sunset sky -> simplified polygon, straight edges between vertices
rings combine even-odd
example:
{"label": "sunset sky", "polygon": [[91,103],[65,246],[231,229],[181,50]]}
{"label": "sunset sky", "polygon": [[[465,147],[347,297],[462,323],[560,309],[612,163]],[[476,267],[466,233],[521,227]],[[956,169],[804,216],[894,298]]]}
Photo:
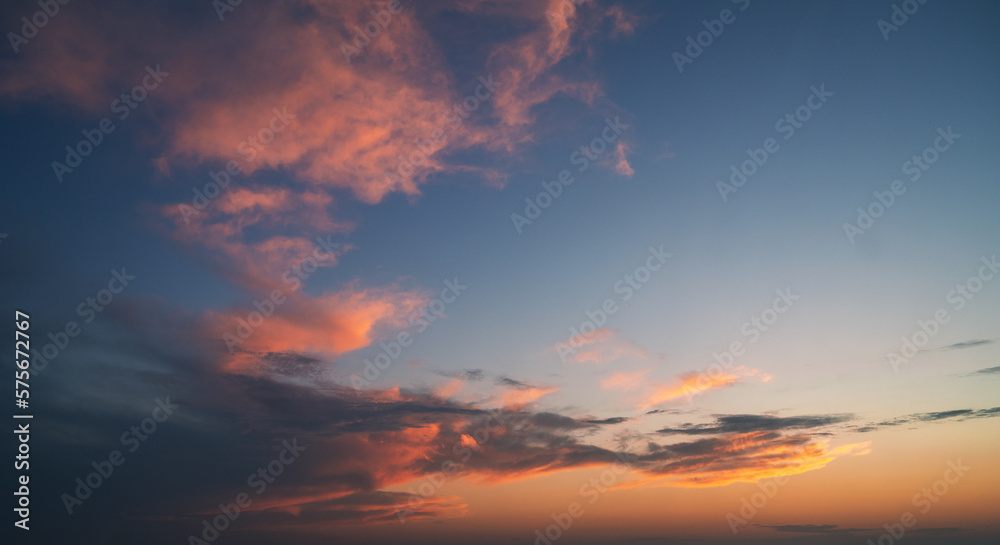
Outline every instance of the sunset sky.
{"label": "sunset sky", "polygon": [[[685,2],[569,0],[529,1],[157,1],[14,0],[0,7],[7,43],[0,47],[3,189],[0,201],[0,275],[5,312],[30,314],[31,374],[31,419],[31,530],[13,527],[15,543],[272,544],[866,544],[996,544],[1000,534],[1000,282],[1000,71],[1000,4],[990,2],[710,0]],[[10,464],[18,447],[9,436],[3,447]]]}

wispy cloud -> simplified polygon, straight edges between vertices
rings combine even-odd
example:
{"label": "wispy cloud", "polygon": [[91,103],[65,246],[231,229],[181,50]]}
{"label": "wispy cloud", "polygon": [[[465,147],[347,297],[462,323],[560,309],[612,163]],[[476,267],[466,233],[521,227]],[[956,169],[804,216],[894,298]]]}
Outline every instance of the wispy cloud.
{"label": "wispy cloud", "polygon": [[715,415],[716,421],[710,424],[684,424],[678,427],[660,429],[656,433],[667,434],[698,435],[728,433],[747,433],[759,431],[797,430],[817,428],[850,421],[856,417],[851,414],[813,415],[782,417],[770,415],[737,414],[735,415]]}
{"label": "wispy cloud", "polygon": [[973,340],[965,341],[933,349],[935,351],[946,351],[957,350],[976,347],[995,343],[997,341],[993,339],[975,339]]}
{"label": "wispy cloud", "polygon": [[627,156],[630,152],[630,146],[620,139],[615,147],[614,158],[616,162],[615,166],[615,170],[618,174],[629,177],[634,176],[634,170],[628,161]]}
{"label": "wispy cloud", "polygon": [[601,388],[607,390],[616,390],[629,391],[637,389],[642,385],[644,378],[652,369],[646,369],[632,372],[623,371],[614,373],[601,380]]}
{"label": "wispy cloud", "polygon": [[716,373],[698,372],[690,372],[678,375],[675,381],[671,383],[653,384],[639,404],[639,408],[647,408],[680,399],[689,399],[694,395],[722,388],[730,387],[739,383],[746,378],[752,378],[765,382],[771,380],[771,376],[758,369],[749,368],[742,365],[722,370]]}
{"label": "wispy cloud", "polygon": [[935,422],[945,420],[965,421],[973,419],[1000,417],[1000,406],[986,409],[959,409],[933,412],[917,413],[865,425],[855,430],[859,432],[868,432],[875,431],[881,428]]}
{"label": "wispy cloud", "polygon": [[[618,331],[608,328],[601,328],[591,332],[579,334],[570,339],[569,343],[558,345],[550,350],[558,353],[568,361],[575,363],[588,363],[605,364],[626,357],[645,359],[649,358],[644,349],[634,342],[621,336]],[[569,349],[568,355],[560,352]]]}
{"label": "wispy cloud", "polygon": [[[885,528],[858,528],[842,527],[832,524],[802,524],[768,525],[755,524],[761,528],[768,528],[779,532],[794,533],[838,535],[854,535],[865,536],[885,533]],[[908,533],[915,533],[931,535],[948,535],[963,531],[965,529],[954,527],[930,527],[926,528],[918,528],[907,530]]]}
{"label": "wispy cloud", "polygon": [[767,525],[761,525],[757,524],[758,527],[772,529],[779,532],[796,533],[821,534],[865,534],[879,531],[874,529],[844,528],[831,524],[824,524],[820,525],[808,524]]}

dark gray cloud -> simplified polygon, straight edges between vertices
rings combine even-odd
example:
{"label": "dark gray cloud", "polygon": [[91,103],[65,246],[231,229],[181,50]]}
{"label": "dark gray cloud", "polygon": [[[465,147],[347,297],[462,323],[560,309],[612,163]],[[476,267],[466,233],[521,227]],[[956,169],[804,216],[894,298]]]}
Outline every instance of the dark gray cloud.
{"label": "dark gray cloud", "polygon": [[494,384],[501,386],[522,390],[530,389],[536,386],[527,382],[504,375],[494,375],[482,369],[465,369],[463,370],[434,370],[433,373],[443,377],[460,379],[469,382],[481,382],[491,377]]}
{"label": "dark gray cloud", "polygon": [[882,428],[947,420],[963,421],[972,419],[989,418],[1000,416],[1000,407],[976,410],[970,409],[957,409],[953,410],[910,414],[905,416],[869,424],[856,428],[855,431],[864,433],[878,430]]}
{"label": "dark gray cloud", "polygon": [[679,409],[655,409],[646,412],[645,415],[662,414],[687,414],[693,411],[686,411]]}
{"label": "dark gray cloud", "polygon": [[783,417],[768,415],[739,414],[735,415],[715,415],[716,421],[710,424],[684,424],[678,427],[660,429],[657,433],[666,434],[705,435],[731,433],[745,433],[759,431],[792,430],[816,428],[845,422],[853,419],[854,415],[848,414],[814,415]]}
{"label": "dark gray cloud", "polygon": [[603,425],[611,425],[623,423],[633,419],[626,417],[609,417],[611,418],[600,419],[596,419],[584,420],[583,422],[590,424]]}
{"label": "dark gray cloud", "polygon": [[499,375],[494,380],[497,385],[512,387],[518,389],[528,389],[533,387],[533,386],[523,381],[517,380],[504,375]]}
{"label": "dark gray cloud", "polygon": [[917,528],[909,531],[917,534],[938,535],[947,535],[965,531],[968,529],[956,527],[931,527],[929,528]]}
{"label": "dark gray cloud", "polygon": [[845,528],[841,528],[836,525],[830,524],[815,525],[811,524],[766,525],[758,525],[758,527],[769,528],[779,532],[820,534],[844,534],[867,533],[877,532],[877,530],[871,529]]}
{"label": "dark gray cloud", "polygon": [[450,378],[457,378],[471,382],[480,382],[486,377],[488,373],[482,369],[466,369],[464,370],[434,370],[432,372],[438,375]]}
{"label": "dark gray cloud", "polygon": [[997,342],[993,339],[975,339],[967,341],[961,342],[937,348],[932,350],[939,351],[944,351],[957,350],[991,344]]}
{"label": "dark gray cloud", "polygon": [[1000,374],[1000,366],[993,367],[981,369],[970,374],[970,376],[983,375],[987,375]]}
{"label": "dark gray cloud", "polygon": [[[771,529],[780,532],[793,533],[837,535],[857,535],[861,536],[878,535],[886,532],[883,528],[843,528],[833,524],[798,524],[770,525],[754,524],[758,527]],[[928,528],[917,528],[905,530],[907,534],[919,534],[932,536],[937,535],[949,535],[964,531],[966,529],[954,527],[930,527]]]}

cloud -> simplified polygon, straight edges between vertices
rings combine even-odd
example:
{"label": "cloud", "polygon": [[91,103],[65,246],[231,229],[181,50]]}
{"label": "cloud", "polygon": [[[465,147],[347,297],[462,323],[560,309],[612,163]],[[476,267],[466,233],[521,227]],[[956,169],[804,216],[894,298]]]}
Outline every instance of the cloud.
{"label": "cloud", "polygon": [[505,375],[501,375],[496,377],[495,381],[497,385],[507,386],[519,389],[527,389],[531,387],[530,385],[522,381],[511,378]]}
{"label": "cloud", "polygon": [[970,374],[969,376],[982,375],[989,375],[1000,374],[1000,366],[993,367],[981,369]]}
{"label": "cloud", "polygon": [[661,383],[652,385],[637,406],[644,409],[683,398],[689,399],[694,395],[713,390],[732,386],[739,383],[745,378],[752,377],[764,382],[771,380],[772,376],[757,369],[749,368],[741,365],[718,371],[717,373],[699,372],[690,372],[679,375],[673,383],[665,384]]}
{"label": "cloud", "polygon": [[693,411],[685,411],[678,409],[654,409],[644,413],[645,415],[662,414],[687,414]]}
{"label": "cloud", "polygon": [[939,351],[945,351],[956,350],[975,347],[994,343],[997,341],[993,339],[976,339],[957,343],[937,348],[932,350]]}
{"label": "cloud", "polygon": [[[353,229],[353,224],[333,220],[327,211],[333,199],[324,193],[291,190],[283,188],[246,188],[242,187],[223,192],[201,212],[186,203],[161,207],[162,214],[172,222],[172,238],[186,245],[197,245],[212,252],[215,261],[232,280],[254,289],[290,288],[297,289],[302,285],[303,273],[295,269],[305,264],[311,267],[332,267],[338,265],[338,257],[352,247],[333,242],[332,235],[346,233]],[[251,236],[249,231],[262,231],[288,233],[269,236]],[[295,233],[310,233],[316,230],[324,235],[314,239]]]}
{"label": "cloud", "polygon": [[832,448],[827,440],[821,440],[804,433],[761,432],[725,434],[721,436],[665,445],[650,444],[650,452],[639,456],[637,462],[648,476],[641,484],[651,484],[694,487],[719,486],[736,482],[754,482],[761,479],[801,473],[822,468],[837,458],[846,455],[857,456],[869,454],[870,442],[854,443]]}
{"label": "cloud", "polygon": [[[477,149],[508,160],[521,144],[533,140],[535,109],[561,93],[592,104],[601,87],[587,78],[572,80],[571,69],[555,75],[555,68],[575,51],[574,36],[590,35],[599,21],[577,17],[576,9],[563,10],[550,23],[544,14],[564,1],[554,0],[547,6],[527,1],[501,7],[495,3],[461,2],[430,8],[462,11],[484,23],[504,24],[512,31],[490,44],[476,74],[459,73],[408,3],[390,24],[357,58],[344,59],[339,46],[369,14],[369,8],[349,1],[280,0],[233,14],[234,23],[221,24],[213,17],[181,18],[157,4],[139,6],[124,2],[99,3],[86,10],[65,10],[53,23],[47,39],[0,65],[1,80],[0,95],[9,102],[44,102],[70,106],[94,116],[108,115],[110,101],[143,80],[145,70],[129,73],[120,67],[156,65],[169,74],[142,104],[144,112],[155,111],[164,127],[148,140],[158,149],[155,167],[161,175],[220,170],[230,160],[238,164],[242,174],[201,210],[192,210],[188,196],[158,209],[177,243],[205,249],[225,276],[256,293],[282,287],[283,273],[310,257],[315,234],[347,234],[355,225],[335,216],[337,200],[346,195],[372,205],[395,193],[416,197],[431,175],[473,172],[495,186],[505,174],[463,163],[456,157]],[[366,345],[379,321],[393,320],[407,311],[418,295],[387,286],[375,291],[353,287],[312,299],[302,294],[265,328],[244,344],[252,354],[284,352],[292,347],[335,355]],[[279,171],[282,180],[266,188],[254,183],[258,170]],[[216,311],[223,330],[231,329],[244,311]],[[279,131],[273,127],[277,110],[289,123]],[[317,266],[332,267],[338,263],[335,255]],[[476,106],[455,108],[471,95]],[[259,66],[276,67],[264,78]],[[323,338],[324,327],[331,327],[330,339]],[[298,318],[318,317],[313,325]],[[255,137],[261,145],[247,145]]]}
{"label": "cloud", "polygon": [[626,417],[610,417],[603,419],[592,419],[582,421],[588,424],[605,425],[614,425],[630,421],[633,419]]}
{"label": "cloud", "polygon": [[[529,134],[519,130],[534,122],[533,108],[560,94],[574,97],[590,105],[602,92],[597,84],[586,80],[572,81],[563,75],[554,73],[552,69],[576,50],[572,40],[574,34],[585,20],[579,16],[580,8],[577,4],[560,0],[550,0],[546,3],[536,2],[523,2],[515,4],[519,15],[534,27],[534,31],[525,33],[509,42],[498,45],[491,53],[488,64],[491,68],[512,67],[504,72],[507,83],[498,90],[494,103],[495,110],[503,125],[507,126],[511,142],[516,143],[530,139]],[[498,7],[494,4],[476,2],[475,9],[502,9],[510,13],[510,7]]]}
{"label": "cloud", "polygon": [[630,391],[639,388],[642,384],[644,378],[652,369],[646,369],[632,372],[616,372],[601,380],[601,388],[607,390],[615,390]]}
{"label": "cloud", "polygon": [[[864,536],[881,534],[885,532],[884,528],[843,528],[833,524],[821,524],[823,525],[807,524],[765,525],[755,524],[756,527],[772,529],[779,532],[836,535],[860,535]],[[963,528],[949,527],[932,527],[930,528],[920,528],[909,530],[907,532],[934,535],[946,535],[963,531]]]}
{"label": "cloud", "polygon": [[[616,33],[629,33],[636,19],[617,7],[602,13],[561,0],[540,3],[450,2],[426,7],[432,11],[461,12],[478,23],[510,29],[477,58],[480,68],[471,75],[459,72],[442,53],[450,36],[430,33],[409,3],[363,51],[347,60],[339,47],[352,39],[356,26],[370,18],[369,8],[347,1],[281,0],[231,15],[236,24],[220,24],[214,17],[180,19],[157,5],[138,6],[123,2],[100,3],[87,10],[67,10],[52,22],[49,38],[0,65],[0,72],[19,76],[0,78],[0,96],[16,102],[46,101],[72,105],[93,115],[107,115],[110,101],[141,81],[144,71],[129,74],[120,67],[159,63],[171,76],[149,96],[168,114],[159,171],[178,172],[175,167],[213,161],[239,160],[246,174],[263,168],[283,170],[316,190],[343,189],[365,203],[377,203],[393,192],[416,196],[432,174],[476,172],[492,185],[503,179],[504,173],[459,162],[455,153],[475,148],[506,156],[534,138],[535,109],[561,94],[592,104],[602,93],[600,85],[588,77],[572,77],[574,71],[584,73],[582,58],[570,71],[556,69],[579,49],[578,42],[593,37],[605,17],[613,18]],[[274,108],[288,108],[295,121],[249,158],[237,148],[268,125]],[[454,109],[468,96],[475,97],[475,109]],[[491,90],[478,89],[478,76],[496,83]],[[262,79],[258,66],[279,67]]]}
{"label": "cloud", "polygon": [[769,528],[781,532],[800,533],[823,534],[849,534],[877,532],[878,530],[873,529],[841,528],[836,525],[830,524],[817,525],[811,524],[764,525],[757,524],[756,526],[763,528]]}
{"label": "cloud", "polygon": [[796,430],[818,428],[853,420],[855,415],[847,414],[817,415],[782,417],[770,415],[736,414],[734,415],[715,415],[716,421],[712,424],[685,424],[675,428],[662,428],[656,433],[665,434],[701,435],[727,433],[746,433],[762,431]]}
{"label": "cloud", "polygon": [[487,372],[482,369],[464,369],[466,370],[454,371],[446,371],[436,370],[431,372],[442,376],[461,379],[465,381],[476,381],[474,382],[482,381],[487,376]]}
{"label": "cloud", "polygon": [[477,404],[487,404],[494,401],[506,409],[519,410],[525,408],[542,397],[560,390],[556,387],[534,385],[522,380],[515,379],[503,374],[495,375],[481,369],[468,369],[457,371],[446,371],[436,370],[431,372],[437,375],[452,378],[448,382],[434,388],[435,395],[447,399],[470,383],[482,383],[488,378],[492,377],[493,390],[479,388],[479,395],[474,393],[467,399],[472,400],[485,395],[486,401],[477,402]]}
{"label": "cloud", "polygon": [[[156,151],[155,167],[161,176],[187,178],[188,173],[220,172],[229,161],[241,170],[208,205],[193,209],[188,196],[157,208],[175,242],[205,251],[216,270],[255,295],[281,290],[289,299],[266,325],[238,343],[240,351],[224,364],[230,371],[255,372],[265,355],[295,351],[332,358],[370,344],[383,328],[399,327],[404,317],[426,300],[421,292],[390,285],[371,288],[354,283],[316,297],[288,284],[286,273],[313,255],[315,235],[347,235],[356,225],[337,216],[337,202],[347,196],[372,205],[395,193],[415,198],[432,175],[460,173],[478,174],[495,186],[505,174],[460,162],[459,157],[473,150],[509,160],[521,144],[532,141],[537,109],[557,95],[574,96],[589,105],[601,95],[600,86],[586,77],[573,79],[573,70],[555,70],[577,50],[574,40],[590,37],[606,15],[628,22],[624,12],[592,17],[592,10],[563,9],[550,21],[545,14],[563,4],[458,2],[429,9],[460,11],[484,24],[504,24],[511,32],[498,34],[479,58],[480,69],[469,74],[448,62],[440,42],[450,37],[431,34],[409,4],[392,17],[391,25],[354,58],[344,58],[339,47],[369,15],[369,8],[347,1],[280,0],[254,9],[242,9],[223,25],[213,18],[181,18],[157,4],[140,6],[116,1],[61,13],[47,39],[0,66],[2,77],[0,96],[10,102],[43,102],[66,105],[95,116],[107,115],[110,102],[146,77],[145,71],[123,72],[120,67],[153,64],[169,74],[143,102],[143,113],[155,112],[163,126],[148,142]],[[235,331],[254,308],[211,310],[204,315],[214,336]],[[503,394],[515,406],[531,402],[555,390],[535,388]],[[265,187],[257,183],[260,170],[280,173],[279,179]],[[335,267],[346,244],[314,266]],[[259,66],[277,67],[261,78]]]}
{"label": "cloud", "polygon": [[286,506],[269,506],[265,509],[253,509],[251,529],[258,530],[294,532],[309,528],[320,528],[348,524],[361,524],[399,523],[401,518],[407,522],[424,519],[442,519],[460,517],[468,514],[468,506],[461,497],[437,495],[422,499],[418,508],[401,512],[399,507],[408,505],[412,495],[408,492],[380,491],[352,493],[330,499],[318,498],[312,501],[297,503]]}
{"label": "cloud", "polygon": [[624,357],[649,358],[642,348],[632,341],[624,338],[615,330],[608,328],[601,328],[590,332],[577,334],[570,339],[569,344],[559,343],[552,350],[556,352],[564,362],[568,360],[573,363],[588,363],[604,364]]}
{"label": "cloud", "polygon": [[630,151],[630,146],[619,139],[615,149],[614,156],[616,162],[615,167],[615,171],[619,174],[625,176],[630,177],[634,174],[634,170],[629,163],[626,156]]}
{"label": "cloud", "polygon": [[612,32],[612,36],[625,35],[630,35],[634,33],[636,28],[641,21],[641,17],[627,11],[619,5],[613,5],[607,11],[607,15],[612,18],[613,27]]}
{"label": "cloud", "polygon": [[944,411],[916,413],[859,427],[854,431],[865,433],[888,427],[893,427],[903,425],[927,423],[945,420],[965,421],[975,419],[1000,417],[1000,406],[986,409],[959,409]]}
{"label": "cloud", "polygon": [[542,397],[560,390],[560,388],[554,387],[528,387],[526,388],[516,388],[505,392],[501,394],[499,401],[502,406],[507,409],[514,410],[522,409]]}
{"label": "cloud", "polygon": [[443,399],[449,399],[451,397],[465,386],[465,381],[459,378],[455,378],[440,386],[434,387],[434,395]]}
{"label": "cloud", "polygon": [[410,317],[427,304],[429,297],[421,291],[407,291],[394,286],[374,288],[364,288],[354,284],[316,297],[291,294],[261,322],[254,325],[250,314],[255,308],[235,308],[222,311],[209,310],[205,315],[205,330],[212,331],[215,338],[233,348],[232,355],[225,358],[225,369],[234,372],[253,373],[259,371],[260,356],[264,354],[296,352],[306,354],[321,354],[332,359],[348,352],[369,346],[375,339],[406,328]]}

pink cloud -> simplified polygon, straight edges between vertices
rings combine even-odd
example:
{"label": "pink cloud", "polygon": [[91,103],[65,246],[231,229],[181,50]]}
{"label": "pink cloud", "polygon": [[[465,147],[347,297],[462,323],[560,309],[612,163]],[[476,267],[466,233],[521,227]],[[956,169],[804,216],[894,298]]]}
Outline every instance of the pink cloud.
{"label": "pink cloud", "polygon": [[632,372],[620,372],[614,373],[607,377],[601,380],[601,388],[607,390],[617,390],[629,391],[634,390],[641,386],[644,378],[652,369],[646,369]]}
{"label": "pink cloud", "polygon": [[[275,311],[258,324],[251,323],[250,314],[256,307],[231,309],[224,311],[208,311],[206,319],[215,335],[234,348],[224,363],[224,368],[229,371],[256,375],[261,354],[293,352],[322,355],[332,360],[344,353],[366,347],[383,334],[396,332],[408,326],[408,318],[430,301],[425,293],[401,290],[393,286],[371,289],[349,286],[338,291],[314,297],[288,293],[286,301],[275,305]],[[248,331],[250,335],[240,335]]]}
{"label": "pink cloud", "polygon": [[634,170],[629,163],[626,156],[630,151],[630,147],[620,139],[615,147],[614,157],[616,162],[615,167],[616,172],[621,175],[630,177],[634,174]]}
{"label": "pink cloud", "polygon": [[542,397],[560,390],[558,387],[531,387],[522,389],[510,389],[502,394],[499,401],[500,405],[506,409],[511,410],[519,410],[528,406]]}
{"label": "pink cloud", "polygon": [[563,362],[581,363],[585,362],[603,364],[625,357],[647,358],[645,351],[633,342],[619,336],[617,332],[608,328],[602,328],[586,333],[581,333],[572,337],[568,342],[557,344],[553,349]]}
{"label": "pink cloud", "polygon": [[611,18],[613,26],[612,33],[612,37],[620,35],[630,35],[634,33],[641,19],[638,15],[628,12],[620,5],[613,5],[607,11],[607,16]]}

